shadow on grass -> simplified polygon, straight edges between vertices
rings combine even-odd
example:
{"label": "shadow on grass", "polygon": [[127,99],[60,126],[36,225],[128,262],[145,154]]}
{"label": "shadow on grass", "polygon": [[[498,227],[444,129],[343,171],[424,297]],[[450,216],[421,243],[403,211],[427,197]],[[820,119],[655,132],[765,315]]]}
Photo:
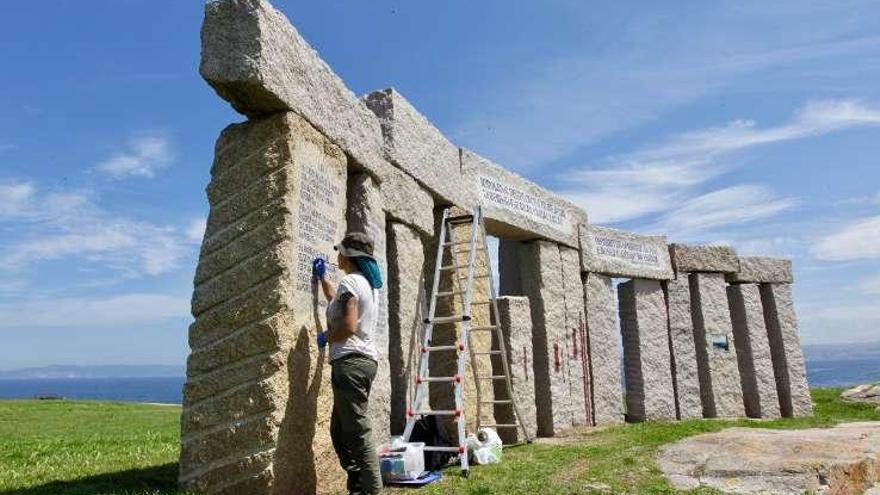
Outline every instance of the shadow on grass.
{"label": "shadow on grass", "polygon": [[161,495],[184,494],[177,489],[178,463],[169,463],[163,465],[102,474],[66,481],[55,481],[32,487],[2,491],[0,495],[56,495],[60,494],[71,495],[148,495]]}

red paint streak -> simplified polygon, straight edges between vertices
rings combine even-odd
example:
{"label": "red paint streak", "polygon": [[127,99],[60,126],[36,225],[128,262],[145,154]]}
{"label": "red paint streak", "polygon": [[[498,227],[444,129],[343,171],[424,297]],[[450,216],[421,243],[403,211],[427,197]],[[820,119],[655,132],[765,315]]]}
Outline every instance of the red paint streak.
{"label": "red paint streak", "polygon": [[554,342],[554,368],[555,372],[559,372],[560,370],[560,363],[559,348],[558,343]]}
{"label": "red paint streak", "polygon": [[573,352],[573,357],[576,358],[578,357],[578,341],[579,337],[577,328],[573,328],[572,330]]}
{"label": "red paint streak", "polygon": [[523,345],[523,356],[522,360],[523,364],[523,368],[525,379],[527,382],[529,380],[528,367],[528,358],[527,347]]}

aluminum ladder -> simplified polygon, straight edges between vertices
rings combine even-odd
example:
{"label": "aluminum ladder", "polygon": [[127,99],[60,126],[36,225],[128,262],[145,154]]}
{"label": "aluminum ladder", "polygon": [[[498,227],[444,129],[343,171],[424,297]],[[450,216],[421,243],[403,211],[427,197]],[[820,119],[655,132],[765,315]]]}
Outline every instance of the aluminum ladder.
{"label": "aluminum ladder", "polygon": [[[458,446],[425,446],[425,451],[444,451],[458,454],[463,476],[468,477],[469,469],[466,442],[466,424],[464,406],[464,379],[466,360],[470,357],[477,398],[477,427],[520,428],[527,443],[531,441],[530,435],[523,425],[513,392],[505,343],[499,318],[494,281],[488,252],[481,208],[477,205],[471,214],[454,215],[451,208],[446,208],[442,215],[430,302],[423,330],[412,404],[406,411],[406,425],[403,437],[408,442],[416,421],[423,416],[453,416],[457,429]],[[429,383],[451,383],[455,409],[449,410],[432,410],[426,403]],[[430,356],[432,352],[455,352],[457,356],[456,375],[430,377]],[[506,424],[481,424],[482,405],[510,404],[515,422]],[[478,376],[477,357],[481,355],[499,355],[503,373],[499,375]],[[458,339],[452,345],[432,345],[434,325],[454,324]],[[494,332],[495,347],[488,351],[475,352],[471,346],[471,332]],[[488,326],[471,327],[471,308],[475,305],[492,305],[491,321]],[[507,399],[483,401],[482,383],[488,382],[490,386],[502,379],[506,388]],[[438,298],[460,297],[461,314],[436,315]],[[488,278],[487,299],[474,300],[474,279]],[[439,293],[441,275],[452,271],[453,285],[452,290]],[[465,240],[455,239],[455,226],[471,225],[469,238]],[[478,248],[486,259],[485,273],[475,273],[476,257]],[[462,254],[467,254],[467,266],[461,266],[458,260]],[[452,264],[443,265],[444,255],[447,249]],[[459,249],[459,246],[467,246],[466,250]],[[465,276],[460,275],[466,269]]]}

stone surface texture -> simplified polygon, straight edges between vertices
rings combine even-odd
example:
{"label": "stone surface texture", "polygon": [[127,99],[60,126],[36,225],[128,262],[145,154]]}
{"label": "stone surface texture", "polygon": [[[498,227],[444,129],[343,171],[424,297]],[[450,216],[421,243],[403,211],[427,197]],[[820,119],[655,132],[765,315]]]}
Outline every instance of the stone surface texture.
{"label": "stone surface texture", "polygon": [[726,246],[672,244],[669,248],[673,266],[677,273],[702,272],[710,272],[733,273],[739,271],[739,259],[734,248]]}
{"label": "stone surface texture", "polygon": [[772,359],[769,346],[759,288],[756,284],[739,284],[729,286],[727,290],[732,319],[735,344],[738,358],[746,414],[750,417],[771,419],[780,418],[780,405],[777,392]]}
{"label": "stone surface texture", "polygon": [[563,284],[564,301],[565,305],[566,352],[565,365],[568,375],[568,381],[570,385],[570,408],[573,426],[592,425],[589,374],[589,363],[587,353],[586,321],[584,291],[580,268],[580,254],[577,250],[561,246],[559,248],[562,267],[561,277]]}
{"label": "stone surface texture", "polygon": [[594,424],[598,426],[622,423],[624,419],[622,385],[620,371],[621,355],[616,318],[617,314],[617,305],[611,277],[591,273],[586,275],[585,285],[588,343],[590,351],[590,382],[592,386],[592,404]]}
{"label": "stone surface texture", "polygon": [[660,281],[635,279],[618,285],[619,309],[623,345],[627,411],[627,420],[635,422],[657,420],[676,420],[675,399],[667,324],[668,320],[664,295]]}
{"label": "stone surface texture", "polygon": [[587,222],[586,214],[580,208],[542,187],[469,150],[461,149],[462,189],[469,191],[466,205],[482,204],[488,231],[491,235],[514,240],[527,240],[539,237],[557,242],[573,248],[578,248],[578,224]]}
{"label": "stone surface texture", "polygon": [[647,236],[619,230],[591,225],[580,225],[579,230],[583,271],[608,275],[616,277],[667,280],[674,278],[666,236]]}
{"label": "stone surface texture", "polygon": [[665,476],[676,489],[689,490],[701,487],[710,487],[725,493],[799,495],[806,493],[820,493],[840,495],[860,495],[880,480],[880,422],[846,423],[831,428],[798,430],[773,430],[753,428],[731,428],[720,432],[692,437],[666,447],[660,453],[658,463]]}
{"label": "stone surface texture", "polygon": [[791,288],[789,284],[760,284],[760,290],[771,353],[773,360],[778,393],[782,415],[786,417],[811,416],[813,411],[812,403],[806,374],[805,363],[799,335]]}
{"label": "stone surface texture", "polygon": [[562,261],[558,246],[550,241],[533,241],[521,244],[519,256],[522,272],[523,294],[529,298],[532,318],[533,369],[535,384],[538,436],[551,436],[572,425],[570,384],[564,361],[566,356],[565,298],[562,277]]}
{"label": "stone surface texture", "polygon": [[381,178],[389,166],[382,157],[382,135],[378,118],[347,88],[344,83],[299,34],[286,17],[265,0],[216,0],[206,4],[204,21],[201,32],[202,44],[200,73],[222,98],[230,102],[237,111],[250,117],[288,111],[299,114],[364,167]]}
{"label": "stone surface texture", "polygon": [[[292,489],[329,494],[340,487],[341,473],[329,440],[329,421],[332,399],[326,353],[314,345],[315,332],[322,327],[325,302],[310,279],[313,256],[333,254],[332,245],[345,231],[346,158],[343,153],[295,113],[284,113],[228,127],[218,140],[208,193],[210,212],[200,256],[192,305],[195,321],[190,328],[190,346],[183,406],[180,480],[182,488],[207,493],[289,493]],[[338,279],[338,273],[331,269],[331,277]]]}
{"label": "stone surface texture", "polygon": [[472,207],[467,190],[462,185],[459,148],[451,142],[404,98],[399,92],[392,88],[373,92],[364,98],[367,107],[375,113],[380,122],[384,141],[383,149],[385,156],[390,162],[408,173],[440,199],[445,204],[457,204],[464,207]]}
{"label": "stone surface texture", "polygon": [[[389,306],[389,348],[388,352],[391,387],[390,422],[392,435],[401,435],[405,425],[405,412],[409,405],[412,380],[417,370],[417,355],[418,339],[425,313],[426,299],[423,274],[425,258],[422,241],[417,232],[405,224],[391,222],[388,226],[388,284]],[[417,336],[414,344],[411,339],[413,335]]]}
{"label": "stone surface texture", "polygon": [[[523,425],[529,434],[529,438],[534,438],[537,432],[534,373],[532,367],[532,335],[531,312],[528,298],[517,296],[505,296],[497,298],[499,317],[504,343],[504,349],[511,377],[511,384],[515,401]],[[512,424],[516,422],[512,404],[496,404],[494,408],[495,420],[501,424]],[[505,445],[521,442],[525,440],[520,429],[500,428],[498,432]],[[504,381],[495,381],[494,386],[496,400],[507,400],[509,396]],[[493,375],[501,375],[504,371],[501,356],[492,356]],[[493,342],[493,348],[500,349],[498,344]]]}
{"label": "stone surface texture", "polygon": [[702,418],[702,404],[700,396],[699,371],[697,363],[693,321],[691,311],[689,284],[687,274],[678,278],[664,283],[666,298],[671,355],[673,364],[673,375],[675,387],[677,417],[682,420]]}
{"label": "stone surface texture", "polygon": [[841,394],[841,396],[845,401],[863,403],[872,405],[876,405],[880,410],[880,383],[876,383],[874,384],[864,384],[848,389]]}
{"label": "stone surface texture", "polygon": [[424,236],[431,237],[435,235],[434,229],[433,200],[432,196],[413,179],[403,171],[390,166],[383,177],[380,187],[383,199],[384,208],[390,218],[409,225],[417,230]]}
{"label": "stone surface texture", "polygon": [[[740,376],[724,277],[722,273],[692,273],[689,278],[693,319],[704,417],[734,418],[741,417],[745,414]],[[721,342],[726,342],[726,348],[720,347],[712,342],[716,339]]]}
{"label": "stone surface texture", "polygon": [[793,277],[792,262],[788,259],[765,257],[739,257],[739,263],[740,267],[739,271],[727,274],[727,281],[733,283],[793,283]]}
{"label": "stone surface texture", "polygon": [[364,172],[357,172],[349,175],[347,182],[347,231],[357,231],[364,232],[374,241],[374,256],[379,263],[383,284],[378,293],[379,316],[373,338],[379,354],[377,373],[372,385],[370,395],[370,411],[374,436],[378,443],[384,443],[390,438],[390,426],[391,382],[389,364],[389,347],[388,272],[385,211],[383,209],[383,199],[377,182],[372,176]]}

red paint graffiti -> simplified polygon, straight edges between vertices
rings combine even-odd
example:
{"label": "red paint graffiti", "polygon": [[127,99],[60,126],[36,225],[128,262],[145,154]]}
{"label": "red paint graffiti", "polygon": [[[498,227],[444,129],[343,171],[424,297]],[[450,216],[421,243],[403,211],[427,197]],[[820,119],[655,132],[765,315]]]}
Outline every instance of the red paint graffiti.
{"label": "red paint graffiti", "polygon": [[558,343],[554,341],[554,368],[555,372],[559,372],[561,363],[560,364],[559,348]]}

